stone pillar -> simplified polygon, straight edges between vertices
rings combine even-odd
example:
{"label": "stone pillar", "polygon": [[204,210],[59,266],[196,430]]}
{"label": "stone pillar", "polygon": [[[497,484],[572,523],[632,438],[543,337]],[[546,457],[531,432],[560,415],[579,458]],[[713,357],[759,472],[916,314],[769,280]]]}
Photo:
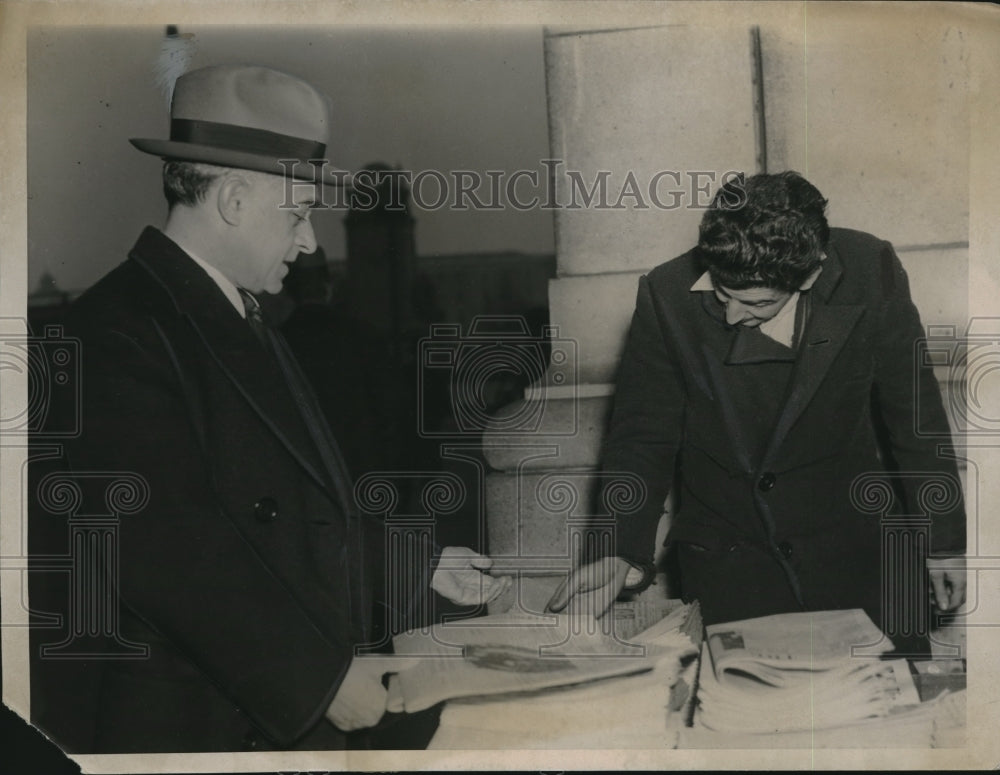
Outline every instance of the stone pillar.
{"label": "stone pillar", "polygon": [[[828,216],[831,225],[867,231],[891,242],[908,275],[911,294],[928,335],[927,349],[940,383],[954,438],[941,440],[943,456],[952,442],[958,444],[956,459],[970,516],[969,557],[976,555],[980,468],[966,461],[978,459],[988,445],[963,447],[966,433],[973,439],[982,430],[966,410],[966,391],[976,367],[974,361],[957,355],[981,339],[971,299],[991,300],[979,310],[993,318],[996,305],[992,285],[979,271],[996,266],[995,251],[970,252],[970,212],[976,212],[969,184],[981,170],[991,169],[981,158],[993,140],[975,145],[975,62],[972,37],[959,26],[943,25],[928,16],[893,13],[898,9],[882,6],[872,14],[845,14],[829,5],[809,4],[807,28],[761,27],[767,124],[767,156],[772,170],[797,169],[829,199]],[[916,533],[891,524],[884,536],[885,545],[917,553]],[[956,627],[934,632],[931,643],[938,656],[955,656],[944,638],[960,644],[964,639]],[[889,552],[883,561],[888,591],[892,573],[903,573],[904,562]],[[981,611],[976,582],[970,578],[968,611]],[[886,620],[888,634],[907,634],[903,623]],[[996,417],[985,396],[979,398],[983,416]],[[983,256],[978,266],[969,257]]]}
{"label": "stone pillar", "polygon": [[[487,520],[490,550],[495,557],[546,557],[565,566],[573,559],[571,532],[582,519],[602,513],[594,501],[600,446],[611,406],[616,368],[634,305],[639,275],[694,246],[702,211],[727,171],[755,172],[754,96],[750,29],[677,26],[625,30],[549,29],[544,36],[551,152],[556,208],[557,277],[548,286],[553,339],[551,364],[545,379],[527,390],[524,401],[503,412],[541,418],[528,428],[487,431],[484,440],[487,461],[494,470],[487,476]],[[494,610],[517,606],[540,611],[559,579],[525,579]],[[541,412],[527,411],[527,406],[541,401]]]}
{"label": "stone pillar", "polygon": [[[795,169],[807,177],[829,201],[828,216],[831,225],[867,231],[891,242],[909,276],[911,293],[925,326],[952,326],[963,333],[969,316],[970,43],[958,27],[940,27],[924,16],[890,13],[897,9],[880,8],[884,24],[866,14],[844,14],[842,8],[810,5],[807,31],[769,25],[761,28],[769,171]],[[937,372],[945,391],[959,390],[944,367]]]}

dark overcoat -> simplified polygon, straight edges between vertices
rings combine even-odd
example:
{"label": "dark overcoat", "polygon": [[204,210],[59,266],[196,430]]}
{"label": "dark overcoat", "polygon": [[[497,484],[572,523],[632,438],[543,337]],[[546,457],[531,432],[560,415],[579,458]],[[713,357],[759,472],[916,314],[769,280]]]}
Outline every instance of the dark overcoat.
{"label": "dark overcoat", "polygon": [[[345,740],[323,716],[343,678],[355,646],[370,641],[373,584],[380,526],[353,508],[349,480],[321,455],[280,368],[211,278],[161,232],[147,228],[126,260],[74,303],[66,333],[81,339],[82,434],[66,444],[66,460],[72,472],[134,472],[148,484],[149,503],[137,513],[121,516],[117,531],[119,625],[115,637],[149,646],[149,659],[98,661],[92,695],[67,701],[95,704],[91,744],[81,737],[76,745],[91,751],[179,751],[341,747]],[[49,700],[48,711],[56,714],[60,700]]]}
{"label": "dark overcoat", "polygon": [[[961,554],[965,544],[965,517],[956,465],[945,449],[950,441],[938,383],[916,348],[924,334],[902,267],[890,244],[858,231],[833,229],[821,275],[809,293],[811,310],[802,340],[795,351],[775,342],[755,328],[726,325],[723,307],[712,293],[690,290],[702,272],[692,251],[656,268],[640,280],[636,307],[619,372],[613,413],[603,455],[604,469],[638,476],[647,489],[642,507],[616,514],[617,552],[644,563],[651,559],[656,525],[672,482],[678,481],[678,502],[667,538],[676,548],[684,597],[699,599],[708,624],[788,611],[864,607],[877,623],[883,620],[885,581],[905,584],[904,569],[893,569],[892,513],[927,516],[930,526],[914,522],[907,540],[929,540],[932,553]],[[894,505],[881,509],[885,483],[895,490]]]}

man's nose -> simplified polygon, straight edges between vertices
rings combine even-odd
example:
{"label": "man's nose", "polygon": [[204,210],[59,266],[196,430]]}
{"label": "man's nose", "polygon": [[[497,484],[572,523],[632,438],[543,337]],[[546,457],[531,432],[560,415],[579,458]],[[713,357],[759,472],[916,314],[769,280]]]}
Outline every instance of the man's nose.
{"label": "man's nose", "polygon": [[731,298],[726,305],[726,321],[728,325],[737,325],[752,317],[746,307]]}
{"label": "man's nose", "polygon": [[295,245],[299,252],[305,254],[311,254],[317,249],[317,243],[314,230],[310,221],[304,220],[299,224],[296,235]]}

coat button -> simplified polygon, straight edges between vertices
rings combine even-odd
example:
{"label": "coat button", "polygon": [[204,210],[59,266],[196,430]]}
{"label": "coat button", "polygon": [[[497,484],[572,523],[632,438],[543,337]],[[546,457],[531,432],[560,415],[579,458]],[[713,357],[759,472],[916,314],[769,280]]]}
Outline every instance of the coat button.
{"label": "coat button", "polygon": [[776,478],[774,474],[770,472],[765,472],[758,481],[757,485],[759,490],[763,492],[767,492],[773,488],[776,481]]}
{"label": "coat button", "polygon": [[790,559],[793,553],[792,547],[790,543],[786,541],[783,541],[778,544],[778,549],[782,556],[786,559]]}
{"label": "coat button", "polygon": [[253,509],[255,518],[258,522],[265,523],[271,522],[277,519],[279,514],[277,502],[272,497],[263,497],[255,503]]}

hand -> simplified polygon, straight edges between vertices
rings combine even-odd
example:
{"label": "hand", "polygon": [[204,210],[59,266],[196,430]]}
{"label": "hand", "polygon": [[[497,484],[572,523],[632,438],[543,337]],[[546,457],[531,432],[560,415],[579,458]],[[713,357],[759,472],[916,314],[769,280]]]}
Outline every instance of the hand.
{"label": "hand", "polygon": [[461,605],[480,605],[492,601],[511,587],[512,579],[508,576],[492,577],[485,573],[492,565],[493,561],[489,557],[476,553],[465,547],[446,547],[442,552],[439,564],[431,581],[431,588],[454,603]]}
{"label": "hand", "polygon": [[966,601],[967,581],[966,571],[963,558],[952,558],[947,560],[941,559],[927,559],[928,573],[935,601],[940,612],[951,612],[960,607]]}
{"label": "hand", "polygon": [[348,732],[373,726],[379,722],[386,710],[387,692],[381,683],[382,675],[387,672],[385,660],[377,658],[354,657],[351,662],[346,675],[333,701],[326,712],[326,718],[342,731]]}
{"label": "hand", "polygon": [[610,607],[623,588],[631,565],[620,557],[607,557],[575,569],[566,581],[561,584],[547,604],[546,609],[553,612],[561,612],[572,600],[571,613],[580,613],[593,615],[596,619],[602,617]]}

